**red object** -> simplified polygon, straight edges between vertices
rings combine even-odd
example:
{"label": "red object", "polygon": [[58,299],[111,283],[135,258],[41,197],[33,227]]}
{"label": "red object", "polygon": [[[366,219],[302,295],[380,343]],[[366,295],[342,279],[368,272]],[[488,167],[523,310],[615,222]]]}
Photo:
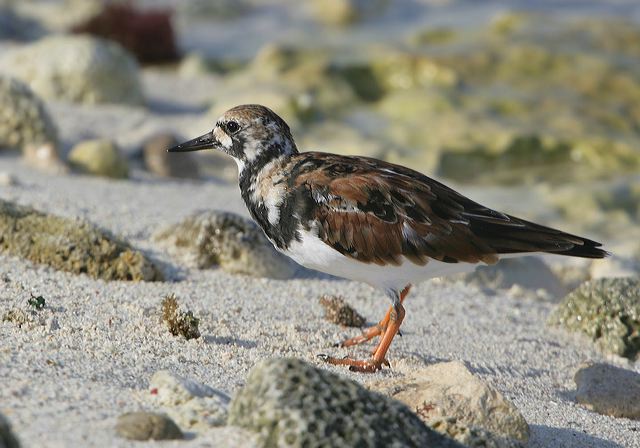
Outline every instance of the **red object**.
{"label": "red object", "polygon": [[157,395],[158,393],[158,389],[156,388],[154,388],[150,390],[150,393],[153,395]]}
{"label": "red object", "polygon": [[177,60],[179,56],[176,45],[174,32],[171,20],[171,12],[167,10],[139,10],[128,4],[114,4],[110,3],[105,5],[100,13],[87,21],[74,27],[72,31],[76,33],[86,33],[112,40],[118,43],[135,55],[140,63],[147,64],[169,62]]}

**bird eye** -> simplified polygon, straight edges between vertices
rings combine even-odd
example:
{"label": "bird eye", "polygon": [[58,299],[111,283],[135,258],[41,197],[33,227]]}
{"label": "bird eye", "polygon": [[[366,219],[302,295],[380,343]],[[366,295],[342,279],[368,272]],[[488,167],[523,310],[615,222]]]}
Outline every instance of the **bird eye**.
{"label": "bird eye", "polygon": [[239,131],[240,127],[237,122],[233,121],[230,121],[226,123],[226,130],[229,132],[227,133],[233,134]]}

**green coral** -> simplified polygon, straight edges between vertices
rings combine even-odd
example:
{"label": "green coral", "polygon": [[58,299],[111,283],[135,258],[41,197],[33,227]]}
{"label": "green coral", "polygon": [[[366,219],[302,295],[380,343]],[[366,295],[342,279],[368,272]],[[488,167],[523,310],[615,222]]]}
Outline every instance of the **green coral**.
{"label": "green coral", "polygon": [[6,254],[25,258],[35,263],[48,265],[56,269],[79,274],[83,273],[95,278],[107,280],[142,280],[147,281],[162,280],[162,274],[158,268],[140,252],[133,249],[125,242],[118,239],[88,222],[45,214],[30,207],[21,206],[11,202],[0,200],[0,251]]}
{"label": "green coral", "polygon": [[460,447],[462,446],[428,428],[421,420],[404,405],[394,400],[366,389],[356,383],[324,370],[313,367],[300,360],[281,358],[262,361],[251,370],[244,388],[237,393],[232,402],[229,417],[229,424],[239,426],[259,433],[262,447],[289,447],[312,446],[351,447],[355,446],[388,447]]}
{"label": "green coral", "polygon": [[365,318],[361,315],[345,301],[342,297],[336,296],[323,295],[319,300],[325,312],[324,318],[333,323],[349,327],[361,327],[366,323]]}
{"label": "green coral", "polygon": [[597,343],[603,350],[632,359],[637,358],[640,351],[640,280],[636,278],[604,278],[585,282],[563,300],[554,311],[549,320],[551,325],[561,325],[570,330],[584,333]]}
{"label": "green coral", "polygon": [[200,338],[199,323],[199,319],[195,317],[191,311],[183,311],[179,310],[179,306],[177,298],[173,293],[163,299],[161,306],[162,306],[162,317],[168,327],[170,333],[175,336],[182,336],[187,340]]}
{"label": "green coral", "polygon": [[276,251],[260,229],[254,222],[234,213],[221,211],[203,211],[187,217],[183,221],[160,230],[153,238],[168,246],[169,250],[182,258],[186,264],[201,269],[218,266],[229,273],[281,279],[291,278],[297,269],[296,265],[289,259]]}
{"label": "green coral", "polygon": [[7,76],[0,75],[0,148],[22,148],[29,144],[35,144],[50,143],[57,147],[58,143],[57,129],[43,103],[25,83]]}
{"label": "green coral", "polygon": [[470,150],[461,149],[444,152],[440,156],[437,169],[438,174],[461,181],[485,181],[509,183],[519,183],[523,181],[540,178],[558,182],[566,179],[569,172],[574,180],[586,180],[608,175],[612,171],[622,172],[640,168],[640,158],[632,149],[625,145],[601,145],[596,142],[564,141],[551,138],[542,138],[537,135],[516,135],[502,148],[496,149],[480,146]]}

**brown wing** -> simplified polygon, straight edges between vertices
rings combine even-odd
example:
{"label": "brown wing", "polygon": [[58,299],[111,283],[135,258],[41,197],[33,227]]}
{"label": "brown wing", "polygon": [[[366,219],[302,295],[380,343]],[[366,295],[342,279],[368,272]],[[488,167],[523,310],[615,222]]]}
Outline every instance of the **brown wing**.
{"label": "brown wing", "polygon": [[472,201],[440,183],[410,169],[373,159],[360,157],[348,157],[318,153],[302,153],[294,162],[289,188],[297,197],[302,225],[309,229],[317,226],[319,236],[323,241],[345,255],[360,261],[382,265],[400,263],[403,256],[417,264],[426,264],[430,258],[445,262],[496,263],[499,254],[541,251],[588,257],[601,257],[607,253],[597,248],[598,243],[519,219],[490,209]]}

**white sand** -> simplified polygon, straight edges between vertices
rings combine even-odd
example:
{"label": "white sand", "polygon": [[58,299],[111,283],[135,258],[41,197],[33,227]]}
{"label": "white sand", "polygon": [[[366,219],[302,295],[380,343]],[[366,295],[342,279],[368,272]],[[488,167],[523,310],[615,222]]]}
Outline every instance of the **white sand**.
{"label": "white sand", "polygon": [[[25,308],[30,293],[44,296],[48,307],[40,313],[45,324],[23,329],[11,323],[0,321],[0,411],[9,418],[25,447],[114,446],[141,446],[117,438],[113,429],[116,417],[126,411],[152,408],[146,389],[152,373],[165,368],[232,394],[242,384],[249,370],[258,359],[271,356],[297,356],[362,382],[392,376],[411,365],[461,359],[477,374],[512,399],[531,426],[531,447],[640,447],[640,422],[598,415],[579,407],[572,399],[576,366],[585,360],[604,360],[587,340],[545,327],[545,321],[553,305],[533,299],[517,299],[502,293],[490,297],[461,283],[428,282],[417,286],[408,300],[403,334],[393,345],[389,355],[396,371],[386,370],[372,377],[322,365],[314,357],[319,353],[367,355],[366,348],[351,350],[330,348],[331,344],[358,330],[344,330],[325,321],[318,299],[321,294],[341,294],[371,322],[380,318],[388,304],[383,295],[365,285],[319,277],[279,281],[233,276],[217,270],[187,271],[157,249],[149,237],[157,227],[178,220],[199,208],[218,208],[245,213],[236,187],[210,183],[145,180],[113,181],[81,176],[49,177],[23,167],[18,160],[1,157],[0,171],[14,174],[20,185],[0,188],[0,197],[66,216],[82,216],[128,238],[134,245],[149,250],[151,255],[169,264],[169,273],[180,280],[162,283],[105,282],[43,268],[13,257],[0,256],[0,316],[13,307]],[[189,341],[171,336],[160,321],[160,300],[168,293],[176,293],[183,304],[201,318],[201,339]],[[200,434],[186,442],[164,442],[161,446],[240,446],[242,437],[227,427]],[[50,329],[53,317],[60,328]],[[637,364],[626,368],[640,370]]]}

